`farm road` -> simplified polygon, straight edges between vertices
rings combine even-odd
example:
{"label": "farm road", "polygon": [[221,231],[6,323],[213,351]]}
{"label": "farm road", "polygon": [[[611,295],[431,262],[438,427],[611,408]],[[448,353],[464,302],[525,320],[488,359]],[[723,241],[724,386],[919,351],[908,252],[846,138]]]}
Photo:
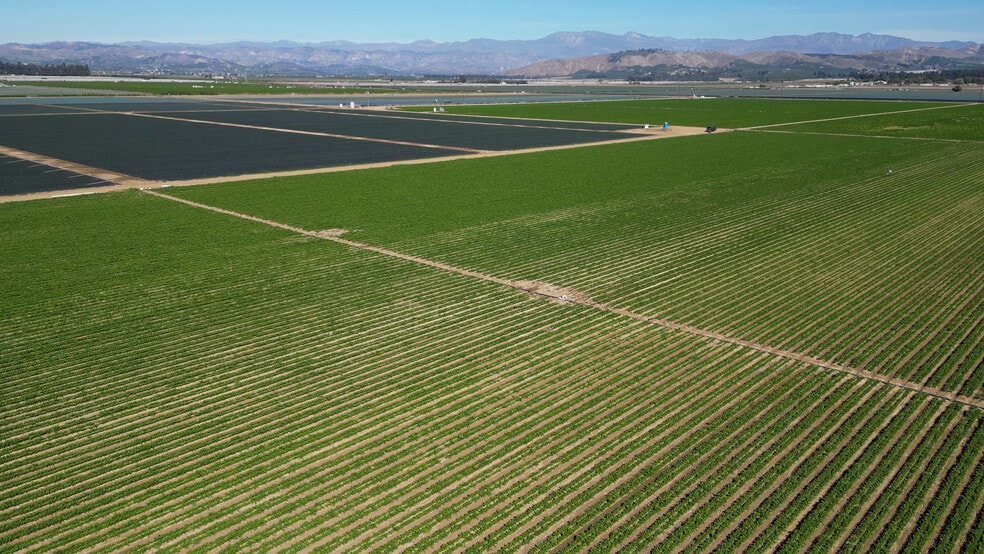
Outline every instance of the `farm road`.
{"label": "farm road", "polygon": [[161,198],[294,232],[299,234],[331,241],[367,251],[502,285],[557,302],[575,304],[593,308],[690,334],[755,350],[775,356],[805,363],[815,367],[847,374],[863,379],[874,381],[948,401],[984,410],[984,400],[977,399],[908,381],[819,359],[805,354],[785,350],[660,318],[650,316],[592,300],[578,291],[542,282],[510,280],[375,246],[343,238],[344,230],[335,229],[319,231],[308,230],[282,223],[172,196],[150,189],[142,189],[145,193]]}

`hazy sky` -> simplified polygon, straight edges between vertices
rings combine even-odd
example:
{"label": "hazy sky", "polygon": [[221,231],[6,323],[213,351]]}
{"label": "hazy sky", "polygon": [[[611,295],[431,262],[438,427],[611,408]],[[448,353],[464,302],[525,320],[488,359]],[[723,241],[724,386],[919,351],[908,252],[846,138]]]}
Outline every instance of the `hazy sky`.
{"label": "hazy sky", "polygon": [[678,38],[756,39],[771,36],[822,32],[890,34],[920,40],[940,41],[953,40],[984,42],[984,3],[980,0],[859,0],[799,2],[784,0],[603,0],[353,0],[349,1],[285,0],[2,0],[5,24],[0,25],[0,42],[38,43],[59,40],[77,40],[108,43],[136,40],[207,43],[241,40],[317,42],[335,40],[362,42],[408,42],[425,39],[446,43],[474,38],[511,39],[537,39],[557,31],[600,31],[615,34],[633,33]]}

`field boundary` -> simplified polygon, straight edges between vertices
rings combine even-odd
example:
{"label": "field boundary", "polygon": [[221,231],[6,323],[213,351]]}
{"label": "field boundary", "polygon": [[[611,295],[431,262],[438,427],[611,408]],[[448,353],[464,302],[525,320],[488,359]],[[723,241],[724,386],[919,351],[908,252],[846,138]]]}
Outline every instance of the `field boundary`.
{"label": "field boundary", "polygon": [[984,400],[978,399],[913,382],[824,360],[804,354],[778,348],[669,320],[638,313],[633,311],[593,300],[576,290],[534,281],[518,281],[495,276],[412,255],[343,238],[344,231],[337,229],[314,231],[173,196],[152,189],[142,189],[145,193],[160,198],[278,228],[296,233],[411,262],[501,285],[556,302],[583,306],[605,311],[665,328],[739,346],[772,355],[801,362],[816,367],[847,374],[861,379],[878,382],[955,403],[984,410]]}

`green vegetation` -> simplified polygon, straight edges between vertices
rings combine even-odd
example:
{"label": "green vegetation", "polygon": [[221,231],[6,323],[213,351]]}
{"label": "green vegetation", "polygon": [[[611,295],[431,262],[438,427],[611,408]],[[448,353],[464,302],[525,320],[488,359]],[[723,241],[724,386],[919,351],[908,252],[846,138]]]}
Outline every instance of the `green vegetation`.
{"label": "green vegetation", "polygon": [[930,108],[924,111],[907,111],[862,118],[850,118],[810,123],[794,124],[777,129],[797,132],[837,133],[857,135],[873,135],[908,138],[924,138],[952,140],[984,141],[984,105],[980,104],[943,105],[938,109]]}
{"label": "green vegetation", "polygon": [[[869,139],[809,137],[796,142],[774,133],[704,135],[659,142],[644,142],[514,156],[389,168],[371,171],[283,178],[174,189],[175,195],[313,229],[336,227],[357,230],[353,237],[380,245],[425,238],[436,234],[569,210],[604,210],[606,204],[639,203],[665,219],[698,227],[711,223],[734,204],[772,198],[777,189],[789,194],[815,195],[835,182],[851,180],[861,166],[868,175],[880,175],[889,167],[925,152],[926,145],[908,143],[886,147]],[[776,170],[789,159],[802,159],[802,164]],[[808,171],[814,163],[824,163],[828,172]],[[611,224],[608,213],[599,225]],[[773,175],[763,180],[765,168]]]}
{"label": "green vegetation", "polygon": [[[132,191],[0,205],[0,472],[0,548],[17,552],[96,549],[410,551],[618,550],[955,550],[979,544],[984,490],[984,281],[978,252],[984,237],[984,147],[978,106],[948,108],[898,103],[723,101],[672,101],[671,125],[716,116],[722,129],[879,113],[854,119],[511,156],[163,190],[169,194],[311,230],[343,228],[350,239],[511,280],[541,281],[575,289],[600,304],[553,302],[484,280]],[[559,117],[564,109],[585,118],[638,122],[661,112],[662,101],[502,107],[536,117]],[[645,318],[661,318],[718,334],[717,339],[655,324]],[[871,373],[865,378],[823,367],[803,354]],[[896,138],[884,138],[886,125],[909,127]]]}

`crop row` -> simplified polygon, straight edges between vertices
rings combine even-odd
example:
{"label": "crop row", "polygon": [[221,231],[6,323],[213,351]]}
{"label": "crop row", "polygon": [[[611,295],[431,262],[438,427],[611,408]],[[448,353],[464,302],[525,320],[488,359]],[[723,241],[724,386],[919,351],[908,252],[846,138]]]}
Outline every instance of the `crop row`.
{"label": "crop row", "polygon": [[[188,333],[182,317],[161,313],[160,351],[182,351],[181,362],[144,356],[140,374],[91,379],[92,394],[74,411],[51,401],[47,406],[65,417],[141,399],[155,410],[123,409],[123,418],[92,434],[72,433],[18,452],[30,459],[54,461],[46,468],[39,463],[22,479],[11,470],[11,500],[18,503],[3,537],[11,547],[71,548],[154,545],[193,548],[242,543],[264,549],[296,536],[296,546],[386,546],[385,537],[417,537],[416,547],[534,543],[566,529],[580,512],[589,513],[615,490],[638,490],[645,480],[669,493],[701,474],[700,469],[679,473],[693,456],[714,468],[716,480],[733,473],[726,436],[746,444],[777,432],[771,410],[795,413],[797,399],[808,399],[822,382],[795,377],[800,390],[772,397],[768,390],[793,377],[787,362],[780,382],[769,377],[778,366],[757,362],[733,348],[709,349],[693,339],[652,342],[654,329],[637,323],[633,332],[607,330],[615,318],[585,319],[584,309],[551,308],[549,303],[525,301],[474,305],[475,293],[463,278],[453,287],[434,287],[433,279],[415,270],[379,279],[391,266],[377,262],[354,279],[375,281],[374,293],[386,300],[365,310],[324,319],[323,303],[288,306],[274,295],[251,293],[254,313],[290,311],[290,318],[249,318],[258,329],[233,324],[253,311],[216,310],[217,334]],[[324,268],[324,256],[307,266],[273,266],[287,290],[299,290]],[[159,391],[158,383],[180,366],[199,376]],[[760,448],[753,467],[765,469],[773,462],[771,450]],[[836,395],[841,406],[867,406],[863,398]],[[46,411],[19,409],[29,426]],[[533,499],[525,515],[509,508],[522,499]],[[401,286],[399,298],[378,287],[388,282]],[[42,379],[73,379],[51,368]],[[533,463],[545,468],[531,481],[526,471]],[[122,368],[140,359],[124,357],[112,363]],[[79,367],[78,377],[85,378],[91,360]],[[809,422],[830,421],[813,412]],[[509,356],[493,356],[508,345]],[[158,295],[172,301],[173,290]]]}
{"label": "crop row", "polygon": [[[386,446],[386,442],[380,445],[380,457],[374,460],[372,467],[356,465],[347,471],[338,473],[340,468],[336,467],[318,469],[314,475],[305,479],[315,479],[319,485],[312,490],[301,482],[290,487],[298,489],[296,495],[284,499],[285,504],[276,508],[274,514],[267,512],[239,521],[234,520],[221,522],[222,526],[234,524],[230,531],[251,521],[268,521],[276,515],[276,510],[299,511],[313,508],[325,501],[317,496],[323,487],[328,487],[343,500],[349,491],[357,490],[360,494],[369,494],[388,479],[398,479],[406,483],[406,470],[432,472],[439,468],[443,471],[451,472],[462,464],[476,463],[463,454],[454,455],[454,448],[463,448],[466,454],[475,447],[469,435],[482,427],[484,418],[496,413],[503,402],[509,402],[513,395],[506,395],[494,401],[490,398],[486,409],[478,413],[470,412],[472,417],[435,414],[436,418],[428,421],[429,425],[415,426],[411,443]],[[420,450],[424,444],[431,455],[442,452],[444,460],[440,465],[420,464]],[[530,422],[524,425],[509,426],[509,433],[528,432],[528,425],[540,421],[529,419],[529,413],[518,413],[512,416]],[[568,387],[576,383],[581,384],[587,377],[583,371],[574,373],[557,386]],[[542,414],[545,421],[550,419],[538,402],[528,408],[532,413]],[[462,401],[477,402],[482,400],[480,394]],[[312,505],[305,508],[303,502],[311,494]],[[595,352],[597,345],[591,347],[586,353]],[[258,507],[270,511],[273,506]],[[459,424],[447,427],[454,420]],[[389,463],[394,459],[404,463]],[[394,437],[403,441],[407,437]],[[396,475],[391,475],[389,471],[396,471]]]}
{"label": "crop row", "polygon": [[[690,498],[704,499],[714,497],[734,485],[731,477],[764,454],[773,450],[781,437],[789,436],[792,427],[806,416],[828,394],[818,394],[823,387],[819,381],[804,382],[798,378],[793,381],[774,382],[775,390],[759,390],[755,402],[742,403],[740,412],[721,419],[725,424],[716,426],[695,445],[674,452],[679,458],[671,458],[644,469],[640,482],[627,482],[626,490],[617,496],[619,502],[607,502],[601,505],[604,509],[587,522],[574,520],[571,525],[581,525],[573,535],[557,535],[550,537],[559,547],[578,539],[583,542],[593,539],[592,548],[603,541],[610,542],[632,528],[625,525],[651,508],[659,507],[659,512],[650,518],[644,527],[678,507],[685,506]],[[666,465],[689,467],[691,471],[668,475],[664,471]],[[592,514],[587,512],[577,518],[583,519]],[[795,375],[789,373],[787,379]]]}
{"label": "crop row", "polygon": [[[979,307],[984,293],[974,254],[982,233],[981,222],[966,211],[979,209],[981,198],[973,176],[982,170],[975,147],[952,151],[945,160],[934,158],[905,166],[906,180],[890,180],[882,174],[795,197],[791,192],[728,208],[706,226],[643,224],[656,214],[649,204],[663,197],[605,203],[486,224],[399,246],[451,261],[487,258],[491,245],[506,245],[512,261],[494,272],[505,275],[534,275],[539,279],[576,288],[596,300],[622,308],[655,315],[881,373],[972,395],[978,390],[982,332]],[[965,177],[955,181],[942,177],[941,163]],[[535,246],[516,241],[521,234],[539,237]],[[573,248],[577,250],[577,263],[570,263]]]}
{"label": "crop row", "polygon": [[[36,206],[5,208],[0,246],[13,262],[0,269],[7,297],[0,327],[2,399],[0,462],[0,544],[12,550],[181,549],[492,550],[593,548],[615,550],[742,548],[797,550],[806,545],[836,544],[846,549],[975,545],[984,477],[979,471],[984,434],[979,410],[710,339],[665,329],[595,308],[529,297],[507,288],[133,193],[55,203],[45,218]],[[980,227],[947,216],[913,229],[909,248],[931,254],[893,267],[889,220],[905,214],[893,195],[945,213],[949,194],[976,198],[967,190],[886,190],[871,178],[832,186],[820,193],[751,194],[726,225],[717,210],[704,229],[673,225],[662,247],[644,205],[658,195],[542,212],[405,243],[415,252],[462,245],[463,267],[575,286],[599,301],[711,327],[761,341],[835,339],[905,309],[927,316],[901,322],[910,349],[892,364],[947,367],[948,374],[918,373],[925,382],[954,381],[956,371],[941,359],[979,360],[978,275],[966,272],[934,289],[925,283],[942,277],[926,259],[957,269],[973,262],[964,251],[947,256],[948,237],[964,232],[972,242]],[[916,300],[873,306],[856,320],[842,311],[832,322],[797,328],[789,312],[815,310],[821,299],[798,305],[776,293],[773,318],[760,303],[730,302],[725,267],[748,261],[745,289],[760,277],[768,289],[809,274],[798,262],[838,244],[861,253],[856,261],[815,281],[843,287],[865,277],[865,266],[886,266],[871,290],[906,292]],[[506,233],[503,249],[520,253],[513,266],[481,262],[482,253]],[[844,222],[873,215],[858,200],[884,205],[862,237],[848,232]],[[764,214],[793,223],[813,210],[821,216],[784,227],[784,235],[763,227]],[[586,238],[572,230],[596,229],[603,222],[619,222],[618,231]],[[57,224],[66,206],[86,207],[70,225]],[[972,343],[934,361],[927,350],[944,351],[956,340]],[[102,238],[103,221],[117,219],[121,231]],[[652,285],[666,279],[700,288],[667,289]],[[18,217],[39,227],[32,235],[12,226]],[[806,231],[819,224],[836,238],[822,240]],[[828,347],[834,355],[858,340],[851,338]],[[772,278],[769,259],[791,271]],[[955,153],[944,160],[966,168],[966,159]],[[637,286],[654,288],[637,298],[626,292]],[[607,257],[596,257],[596,240],[608,246]],[[19,281],[31,265],[38,276]],[[654,267],[666,274],[642,280]],[[554,267],[571,279],[553,280]]]}
{"label": "crop row", "polygon": [[[564,451],[570,451],[569,461],[562,462],[551,472],[543,475],[519,491],[502,491],[510,494],[478,499],[468,508],[481,517],[500,517],[507,514],[518,503],[532,502],[535,498],[550,498],[550,505],[556,505],[556,498],[562,498],[565,491],[583,481],[597,487],[603,468],[611,468],[604,472],[605,479],[613,479],[619,475],[616,471],[623,471],[634,466],[625,464],[638,458],[643,450],[658,450],[666,447],[665,440],[651,435],[659,428],[645,418],[644,413],[636,412],[632,419],[626,420],[613,429],[600,428],[596,431],[603,439],[578,456],[568,442],[559,454],[564,455]],[[701,402],[706,408],[687,413],[680,418],[671,418],[672,426],[661,432],[682,433],[671,445],[699,430],[687,429],[685,420],[690,418],[703,419],[712,410],[728,409],[727,403]],[[537,514],[536,522],[542,526],[544,517],[551,511],[527,510],[520,519],[503,520],[492,528],[506,524],[513,526],[523,524],[523,519]],[[699,398],[706,394],[718,394],[719,387],[731,386],[733,391],[736,384],[730,378],[728,383],[714,383],[713,389],[706,392],[683,394],[683,398]],[[686,409],[686,405],[678,401],[664,406],[669,410],[680,411]],[[591,473],[586,473],[583,468],[577,471],[579,460],[590,461]],[[462,533],[458,531],[441,540],[442,545]],[[533,459],[549,463],[550,459],[535,455]],[[700,383],[688,383],[689,387],[700,386]],[[701,375],[702,379],[714,378],[710,375]],[[418,536],[414,541],[419,541],[428,535]],[[745,372],[735,372],[736,376]]]}
{"label": "crop row", "polygon": [[[269,393],[275,397],[277,396],[278,390],[277,392],[276,390]],[[238,390],[234,390],[232,391],[231,391],[233,395],[238,394],[241,392]],[[236,398],[235,396],[230,396],[229,398],[233,400],[237,399]],[[204,402],[208,399],[203,399],[203,403]],[[221,399],[216,399],[219,400]]]}
{"label": "crop row", "polygon": [[[593,533],[584,533],[585,518],[592,516],[594,525],[608,525],[617,519],[622,522],[634,512],[652,504],[653,496],[641,503],[629,502],[633,495],[664,494],[671,490],[673,501],[663,505],[666,510],[686,502],[686,498],[695,493],[695,487],[702,486],[700,480],[706,478],[712,480],[726,479],[733,467],[747,459],[754,443],[767,441],[765,432],[776,425],[769,412],[776,410],[788,413],[796,409],[796,401],[807,390],[816,388],[815,383],[805,383],[791,373],[781,381],[774,381],[770,387],[756,390],[754,398],[740,398],[728,403],[729,412],[694,430],[694,440],[676,441],[665,447],[658,457],[649,458],[644,465],[638,466],[603,489],[583,491],[580,495],[587,502],[570,505],[571,513],[534,538],[525,540],[554,548],[557,541],[578,539],[583,542],[592,539]],[[556,532],[569,526],[582,526],[572,534]],[[677,473],[666,472],[671,467],[690,468]]]}

